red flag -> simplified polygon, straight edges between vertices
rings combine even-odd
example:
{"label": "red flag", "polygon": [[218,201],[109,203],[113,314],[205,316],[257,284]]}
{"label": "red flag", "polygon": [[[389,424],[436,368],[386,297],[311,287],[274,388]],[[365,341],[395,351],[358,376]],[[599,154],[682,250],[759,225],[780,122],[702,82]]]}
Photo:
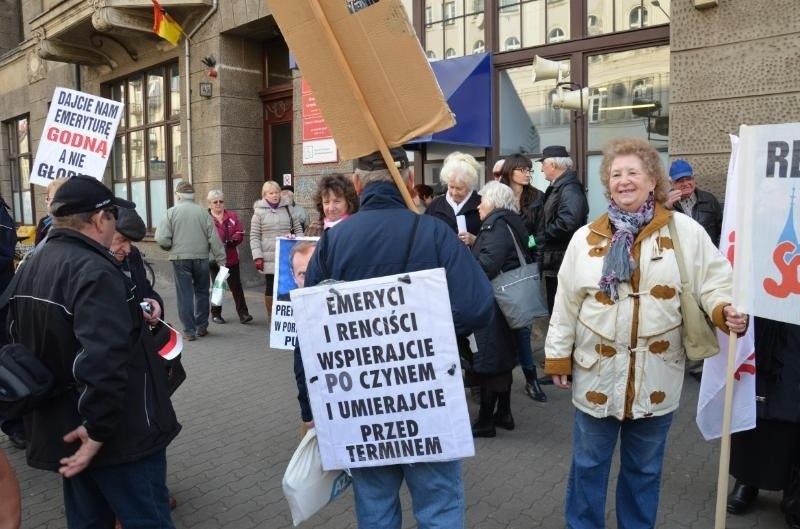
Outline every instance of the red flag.
{"label": "red flag", "polygon": [[183,341],[181,333],[179,332],[173,327],[164,321],[159,319],[169,330],[169,340],[159,351],[159,355],[166,360],[171,360],[181,354],[183,346]]}

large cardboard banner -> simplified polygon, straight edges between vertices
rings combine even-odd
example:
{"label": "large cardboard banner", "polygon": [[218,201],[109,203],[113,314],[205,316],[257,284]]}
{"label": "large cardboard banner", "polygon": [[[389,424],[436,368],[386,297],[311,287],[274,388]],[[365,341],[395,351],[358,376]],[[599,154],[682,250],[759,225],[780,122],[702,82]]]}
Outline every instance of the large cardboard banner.
{"label": "large cardboard banner", "polygon": [[[343,159],[356,158],[378,150],[380,138],[390,147],[398,146],[414,138],[452,127],[455,121],[432,71],[420,42],[400,0],[354,0],[266,0],[292,54],[296,57],[303,77],[313,89],[313,94]],[[373,134],[370,117],[374,120],[381,138]]]}
{"label": "large cardboard banner", "polygon": [[55,90],[35,159],[30,179],[31,183],[42,186],[46,186],[55,179],[85,174],[101,180],[104,173],[123,109],[122,103],[79,91],[58,87]]}
{"label": "large cardboard banner", "polygon": [[452,460],[474,455],[474,450],[444,270],[442,268],[352,282],[336,283],[295,290],[291,294],[307,383],[324,469],[335,469]]}
{"label": "large cardboard banner", "polygon": [[304,287],[305,273],[308,262],[316,247],[318,237],[300,237],[294,238],[276,237],[275,263],[273,291],[273,304],[270,325],[270,348],[293,350],[297,342],[297,335],[290,295],[291,290]]}
{"label": "large cardboard banner", "polygon": [[797,201],[800,196],[800,123],[754,126],[741,125],[740,133],[739,159],[737,163],[736,188],[727,190],[738,195],[736,231],[733,236],[734,256],[734,302],[739,310],[762,317],[800,325],[800,250]]}

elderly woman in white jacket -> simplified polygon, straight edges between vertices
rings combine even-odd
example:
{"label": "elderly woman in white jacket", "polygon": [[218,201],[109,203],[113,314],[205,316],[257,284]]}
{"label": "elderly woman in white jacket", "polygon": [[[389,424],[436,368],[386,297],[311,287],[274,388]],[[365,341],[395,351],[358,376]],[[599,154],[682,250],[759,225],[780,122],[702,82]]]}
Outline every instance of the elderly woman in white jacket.
{"label": "elderly woman in white jacket", "polygon": [[546,358],[545,371],[559,388],[571,388],[576,411],[573,435],[573,459],[567,487],[566,510],[567,528],[605,528],[605,501],[611,462],[618,436],[620,440],[620,467],[616,496],[617,526],[625,528],[655,528],[664,450],[673,412],[678,406],[683,381],[685,353],[681,339],[680,274],[668,226],[672,216],[688,274],[686,279],[699,303],[721,331],[745,332],[748,318],[735,310],[731,304],[731,268],[701,226],[685,215],[671,213],[662,206],[669,186],[658,153],[644,140],[620,139],[607,144],[599,173],[610,201],[607,213],[574,233],[558,275],[559,284],[545,346]]}
{"label": "elderly woman in white jacket", "polygon": [[267,320],[270,321],[273,295],[276,237],[294,235],[303,235],[302,225],[298,216],[294,212],[290,201],[286,198],[282,198],[280,186],[275,181],[266,181],[262,187],[262,198],[253,204],[254,214],[251,219],[250,232],[250,247],[255,266],[259,273],[264,274],[266,279],[265,290],[265,305]]}

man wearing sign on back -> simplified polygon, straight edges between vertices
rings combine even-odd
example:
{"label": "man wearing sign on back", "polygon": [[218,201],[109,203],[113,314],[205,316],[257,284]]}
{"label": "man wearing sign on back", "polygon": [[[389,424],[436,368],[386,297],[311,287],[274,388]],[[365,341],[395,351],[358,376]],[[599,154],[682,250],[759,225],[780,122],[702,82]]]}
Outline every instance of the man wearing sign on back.
{"label": "man wearing sign on back", "polygon": [[[419,216],[407,209],[379,152],[359,158],[353,184],[360,196],[360,210],[347,221],[329,230],[319,243],[306,272],[305,286],[313,286],[326,279],[352,281],[441,267],[445,268],[456,335],[468,335],[476,328],[485,326],[493,311],[493,296],[491,286],[467,248],[444,222],[427,215]],[[359,527],[366,529],[395,529],[401,527],[400,485],[405,478],[413,501],[413,507],[418,526],[423,529],[436,527],[457,529],[464,526],[464,502],[460,460],[447,462],[404,464],[352,469],[356,511]],[[413,187],[413,181],[408,181],[408,162],[404,149],[391,149],[392,156],[409,188]],[[412,235],[414,238],[404,267],[403,262]]]}

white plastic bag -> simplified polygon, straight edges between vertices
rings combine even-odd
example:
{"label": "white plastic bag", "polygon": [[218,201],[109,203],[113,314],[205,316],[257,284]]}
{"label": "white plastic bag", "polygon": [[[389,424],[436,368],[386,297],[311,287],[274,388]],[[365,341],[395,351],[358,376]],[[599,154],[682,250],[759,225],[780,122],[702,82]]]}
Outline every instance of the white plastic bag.
{"label": "white plastic bag", "polygon": [[344,470],[323,471],[321,458],[315,428],[310,428],[295,451],[286,469],[282,483],[284,494],[290,506],[294,527],[307,519],[346,490],[353,480]]}
{"label": "white plastic bag", "polygon": [[211,294],[210,303],[215,306],[221,306],[225,290],[228,290],[228,288],[226,280],[229,275],[229,269],[221,265],[219,271],[214,280]]}

